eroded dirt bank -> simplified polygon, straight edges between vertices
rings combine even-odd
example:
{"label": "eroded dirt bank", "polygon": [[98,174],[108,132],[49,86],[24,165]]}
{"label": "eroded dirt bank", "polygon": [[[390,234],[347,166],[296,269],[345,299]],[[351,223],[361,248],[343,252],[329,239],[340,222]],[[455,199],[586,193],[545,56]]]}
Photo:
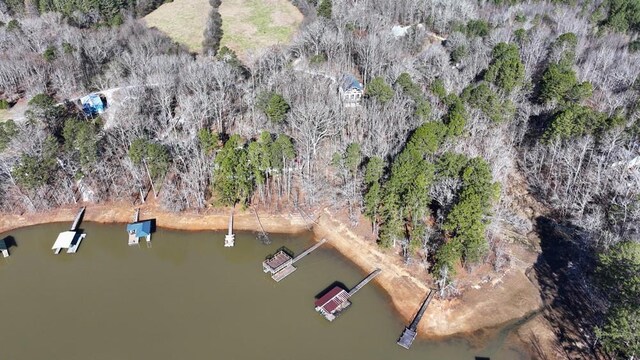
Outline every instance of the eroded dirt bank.
{"label": "eroded dirt bank", "polygon": [[[524,274],[532,261],[530,252],[513,247],[511,265],[502,277],[486,277],[470,288],[458,300],[434,300],[420,325],[420,336],[435,338],[464,334],[485,333],[485,329],[498,327],[503,324],[514,321],[538,309],[542,305],[537,287]],[[336,218],[329,210],[322,210],[314,221],[297,213],[269,214],[260,211],[260,221],[267,232],[294,233],[307,231],[310,227],[318,239],[326,238],[331,245],[365,271],[371,271],[377,267],[384,271],[374,280],[388,293],[395,308],[405,321],[409,322],[430,287],[424,266],[417,264],[406,266],[397,254],[381,249],[372,241]],[[141,218],[155,218],[159,227],[186,230],[225,230],[228,225],[229,209],[213,209],[202,212],[169,213],[152,204],[146,204],[141,207]],[[0,232],[37,224],[53,222],[71,222],[77,211],[77,207],[68,207],[41,213],[20,215],[10,214],[0,215]],[[105,223],[118,222],[125,223],[131,221],[134,213],[132,205],[126,203],[110,203],[97,205],[88,205],[84,220]],[[259,225],[254,213],[249,210],[235,210],[234,230],[259,230]]]}

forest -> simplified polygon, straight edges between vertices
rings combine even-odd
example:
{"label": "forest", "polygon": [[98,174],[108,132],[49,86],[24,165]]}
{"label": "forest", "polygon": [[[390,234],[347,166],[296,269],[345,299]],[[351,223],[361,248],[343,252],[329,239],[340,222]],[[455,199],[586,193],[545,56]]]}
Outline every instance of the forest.
{"label": "forest", "polygon": [[[398,250],[407,262],[422,261],[446,296],[456,296],[456,273],[489,263],[499,272],[510,260],[505,250],[507,233],[527,234],[534,226],[529,193],[555,222],[571,228],[588,255],[570,259],[580,268],[574,281],[587,283],[591,297],[607,304],[587,332],[612,357],[633,358],[640,355],[640,246],[638,234],[640,182],[638,128],[640,80],[640,0],[517,1],[371,0],[295,0],[306,19],[292,43],[265,49],[244,63],[229,48],[218,49],[220,36],[219,1],[213,0],[204,54],[194,54],[136,19],[161,4],[153,1],[32,1],[0,0],[0,111],[24,104],[25,116],[0,122],[0,210],[6,213],[40,211],[78,202],[133,201],[151,196],[167,210],[175,212],[221,206],[269,204],[272,208],[293,207],[347,209],[352,224],[367,220],[379,246]],[[104,89],[118,89],[118,98],[103,116],[85,116],[70,99]],[[345,107],[338,90],[344,75],[352,75],[365,86],[364,98],[357,107]],[[391,31],[395,25],[404,26],[401,36]]]}

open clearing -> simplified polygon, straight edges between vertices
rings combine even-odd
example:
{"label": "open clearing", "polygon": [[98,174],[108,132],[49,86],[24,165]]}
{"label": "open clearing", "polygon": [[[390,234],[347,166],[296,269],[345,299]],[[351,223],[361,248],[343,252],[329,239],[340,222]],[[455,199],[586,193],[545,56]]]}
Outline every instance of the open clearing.
{"label": "open clearing", "polygon": [[[260,49],[276,44],[289,42],[303,19],[303,15],[287,0],[223,0],[219,10],[223,20],[223,36],[221,44],[234,50],[242,59],[246,59],[247,55]],[[143,19],[149,27],[154,27],[165,33],[176,41],[187,46],[191,51],[198,52],[202,50],[203,33],[207,20],[210,7],[207,0],[176,0],[172,2],[164,4]]]}
{"label": "open clearing", "polygon": [[190,51],[199,52],[202,50],[203,33],[206,23],[210,7],[208,0],[175,0],[172,2],[166,3],[143,18],[149,27],[154,27],[163,32],[177,42],[186,45]]}
{"label": "open clearing", "polygon": [[289,42],[302,21],[303,16],[296,7],[286,0],[223,0],[219,11],[223,20],[223,36],[221,45],[232,48],[242,59],[252,52],[276,44]]}

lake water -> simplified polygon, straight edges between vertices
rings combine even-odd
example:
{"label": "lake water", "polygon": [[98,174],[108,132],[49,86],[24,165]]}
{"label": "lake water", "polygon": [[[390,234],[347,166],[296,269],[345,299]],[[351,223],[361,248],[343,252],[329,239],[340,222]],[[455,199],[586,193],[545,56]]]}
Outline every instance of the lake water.
{"label": "lake water", "polygon": [[256,359],[275,360],[298,359],[408,359],[472,359],[476,356],[489,356],[493,359],[529,359],[503,343],[504,332],[482,348],[470,349],[462,339],[433,342],[416,340],[411,350],[401,349],[395,342],[405,326],[392,309],[388,296],[372,282],[351,298],[353,305],[331,324],[314,311],[314,297],[336,280],[351,288],[367,275],[326,244],[297,263],[298,270],[278,284],[262,272],[261,263],[267,255],[283,245],[298,253],[313,244],[310,235],[271,235],[272,245],[262,245],[252,233],[237,233],[235,248],[223,248],[223,232],[184,232],[161,229],[153,235],[152,245],[128,246],[124,225],[102,225],[85,222],[82,227],[88,234],[76,254],[53,254],[51,247],[58,233],[68,229],[70,224],[48,224],[21,229],[0,235],[14,237],[17,246],[11,248],[11,258],[0,258],[0,284],[2,311],[0,321],[0,358],[12,360],[27,359],[105,360],[146,359]]}

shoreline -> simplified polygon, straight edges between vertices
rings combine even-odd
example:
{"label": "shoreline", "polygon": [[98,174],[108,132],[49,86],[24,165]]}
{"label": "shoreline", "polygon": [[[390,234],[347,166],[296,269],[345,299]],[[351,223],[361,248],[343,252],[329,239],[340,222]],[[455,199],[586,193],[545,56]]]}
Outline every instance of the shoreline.
{"label": "shoreline", "polygon": [[[274,214],[265,212],[258,214],[265,232],[292,234],[310,231],[316,240],[326,238],[328,243],[366,273],[379,266],[383,271],[374,281],[389,297],[391,305],[405,323],[409,323],[429,289],[426,271],[418,264],[408,266],[392,251],[383,249],[334,217],[328,209],[323,209],[312,222],[301,215],[288,213]],[[530,283],[523,271],[508,271],[499,281],[488,282],[485,287],[491,286],[492,295],[498,302],[483,298],[482,288],[471,288],[466,290],[461,298],[450,300],[434,299],[418,328],[420,338],[430,340],[460,337],[484,338],[492,336],[503,325],[523,317],[542,306],[534,299],[539,297],[536,288],[519,286],[514,292],[511,285],[519,283]],[[170,213],[151,203],[138,206],[141,210],[141,219],[155,218],[158,227],[186,231],[221,231],[227,229],[230,209],[211,208],[201,212],[190,212]],[[72,221],[80,204],[37,213],[5,214],[0,215],[0,233],[5,233],[19,228],[41,224]],[[84,220],[99,223],[129,223],[132,219],[136,206],[121,201],[102,204],[86,204]],[[245,231],[260,231],[260,226],[252,210],[236,210],[234,212],[234,230]]]}

